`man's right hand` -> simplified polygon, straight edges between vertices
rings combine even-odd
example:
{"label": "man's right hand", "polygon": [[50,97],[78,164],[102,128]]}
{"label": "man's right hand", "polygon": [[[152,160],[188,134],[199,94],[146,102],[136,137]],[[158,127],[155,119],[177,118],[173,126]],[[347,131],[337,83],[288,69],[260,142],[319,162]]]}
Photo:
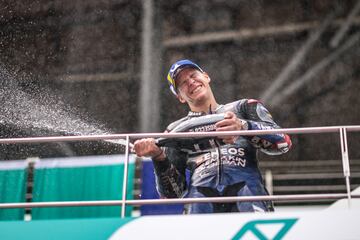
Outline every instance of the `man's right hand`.
{"label": "man's right hand", "polygon": [[136,153],[138,157],[151,157],[153,160],[160,161],[164,160],[166,156],[165,155],[164,151],[158,146],[157,147],[156,142],[154,138],[143,138],[145,139],[140,139],[135,141],[133,149]]}

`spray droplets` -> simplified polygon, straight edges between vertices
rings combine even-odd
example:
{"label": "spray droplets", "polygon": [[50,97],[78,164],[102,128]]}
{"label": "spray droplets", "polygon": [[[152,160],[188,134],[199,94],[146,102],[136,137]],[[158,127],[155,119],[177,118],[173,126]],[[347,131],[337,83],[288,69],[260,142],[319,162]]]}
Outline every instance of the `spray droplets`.
{"label": "spray droplets", "polygon": [[45,131],[54,134],[77,135],[105,134],[109,131],[104,130],[100,124],[90,124],[83,120],[76,112],[73,107],[68,106],[63,101],[52,94],[48,89],[37,86],[30,86],[32,82],[26,82],[25,88],[32,90],[28,92],[21,87],[18,80],[8,72],[9,71],[2,66],[0,66],[0,79],[2,83],[2,87],[0,90],[0,99],[2,103],[2,106],[0,110],[0,123],[4,125],[11,125],[21,129],[26,129],[30,135],[40,135],[38,134]]}

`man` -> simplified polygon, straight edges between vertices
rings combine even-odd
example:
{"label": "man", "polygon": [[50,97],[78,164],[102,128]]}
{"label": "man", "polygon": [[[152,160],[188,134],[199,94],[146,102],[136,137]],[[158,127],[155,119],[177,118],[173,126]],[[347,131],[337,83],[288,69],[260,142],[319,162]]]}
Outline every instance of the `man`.
{"label": "man", "polygon": [[[258,149],[272,155],[285,153],[291,148],[291,140],[287,134],[272,134],[270,135],[248,136],[226,136],[220,137],[201,148],[198,143],[194,149],[183,149],[175,147],[160,148],[155,139],[149,138],[137,140],[134,144],[134,149],[138,156],[152,157],[156,176],[157,188],[161,196],[169,198],[184,197],[211,197],[234,196],[255,196],[268,194],[264,186],[256,157]],[[223,105],[217,103],[210,86],[211,78],[198,65],[189,60],[180,60],[173,64],[167,77],[171,90],[181,103],[187,104],[191,110],[187,116],[169,125],[166,132],[174,131],[178,126],[188,121],[210,115],[223,113],[223,118],[214,124],[215,131],[256,130],[279,128],[263,105],[259,101],[251,99],[243,99]],[[192,213],[239,212],[258,212],[273,211],[272,201],[257,201],[255,202],[220,203],[198,203],[190,204],[187,212]],[[187,184],[185,173],[186,169],[190,170],[191,180]],[[208,127],[203,129],[212,129]]]}

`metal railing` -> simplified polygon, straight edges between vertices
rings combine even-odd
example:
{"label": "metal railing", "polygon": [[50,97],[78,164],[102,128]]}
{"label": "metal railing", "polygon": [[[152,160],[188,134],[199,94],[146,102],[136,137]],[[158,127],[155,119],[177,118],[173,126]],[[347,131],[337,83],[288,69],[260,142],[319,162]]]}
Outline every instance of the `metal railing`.
{"label": "metal railing", "polygon": [[[62,142],[85,141],[125,139],[126,143],[123,189],[122,200],[100,201],[74,201],[52,202],[16,203],[0,203],[0,209],[9,208],[30,208],[53,207],[90,206],[122,206],[121,211],[121,218],[125,217],[125,209],[126,205],[138,206],[156,204],[196,203],[213,202],[232,202],[263,201],[267,200],[276,201],[290,201],[295,200],[299,201],[316,200],[335,200],[344,198],[348,198],[348,206],[351,207],[351,198],[360,198],[360,194],[351,194],[350,183],[350,169],[347,138],[347,132],[360,132],[360,125],[354,126],[341,126],[319,127],[295,128],[289,128],[265,130],[233,131],[220,132],[174,133],[150,133],[128,134],[95,135],[81,136],[34,137],[22,138],[7,138],[0,139],[0,144],[40,143],[51,142]],[[340,139],[343,173],[346,183],[346,193],[328,194],[305,194],[262,196],[247,196],[225,197],[197,198],[170,199],[126,200],[129,159],[131,140],[147,137],[160,138],[158,137],[169,138],[208,137],[221,136],[229,136],[238,135],[247,136],[273,134],[278,133],[299,134],[322,133],[339,133]]]}

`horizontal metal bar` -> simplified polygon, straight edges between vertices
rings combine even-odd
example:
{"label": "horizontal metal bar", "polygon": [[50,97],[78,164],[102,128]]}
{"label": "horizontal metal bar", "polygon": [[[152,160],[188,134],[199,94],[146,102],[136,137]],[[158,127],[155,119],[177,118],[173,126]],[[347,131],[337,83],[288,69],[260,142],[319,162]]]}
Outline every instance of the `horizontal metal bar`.
{"label": "horizontal metal bar", "polygon": [[[290,185],[284,186],[274,186],[273,189],[274,192],[295,192],[306,191],[319,192],[342,191],[346,191],[346,189],[347,189],[345,184],[341,184],[343,185],[306,185],[288,186]],[[353,185],[352,183],[351,188],[354,189],[359,185],[354,184]]]}
{"label": "horizontal metal bar", "polygon": [[[185,204],[190,203],[202,203],[213,202],[217,203],[228,202],[237,202],[260,201],[295,201],[318,200],[323,200],[338,199],[347,198],[347,193],[341,194],[302,194],[288,195],[254,196],[246,196],[224,197],[202,198],[195,198],[173,199],[161,199],[137,200],[139,201],[132,200],[128,200],[128,205],[137,205],[166,204],[170,204],[181,203]],[[353,194],[352,197],[355,198],[360,198],[360,194]]]}
{"label": "horizontal metal bar", "polygon": [[271,129],[269,130],[260,130],[238,131],[200,132],[168,133],[149,133],[127,134],[119,134],[97,135],[69,136],[36,137],[16,138],[4,138],[0,139],[0,144],[30,143],[58,142],[85,141],[107,140],[116,139],[125,139],[128,135],[130,139],[136,139],[148,137],[152,137],[157,138],[161,137],[166,138],[178,138],[201,137],[228,136],[236,135],[247,136],[259,135],[274,134],[286,133],[291,134],[298,134],[321,133],[333,133],[338,132],[340,128],[345,128],[349,131],[360,131],[360,125],[356,125],[352,126],[340,126],[318,127],[296,128]]}
{"label": "horizontal metal bar", "polygon": [[[336,160],[300,160],[288,161],[278,160],[264,161],[259,163],[261,168],[270,168],[274,167],[279,168],[300,167],[320,167],[327,167],[333,169],[335,168],[333,167],[341,167],[342,165],[342,161],[343,160],[340,159]],[[360,159],[351,159],[349,163],[353,166],[359,166],[360,164]]]}
{"label": "horizontal metal bar", "polygon": [[[199,44],[222,42],[237,40],[246,40],[254,38],[270,37],[296,33],[310,30],[318,27],[321,23],[318,21],[311,21],[307,22],[293,23],[284,25],[270,26],[255,28],[247,28],[239,30],[220,31],[208,33],[198,33],[190,35],[178,36],[168,38],[163,40],[163,45],[168,48],[188,46]],[[338,19],[332,22],[332,26],[337,26],[344,23],[347,19]],[[359,17],[351,19],[351,23],[356,25],[360,25],[360,18]]]}
{"label": "horizontal metal bar", "polygon": [[[273,175],[273,180],[305,180],[324,179],[333,179],[335,178],[340,179],[344,178],[344,176],[342,172],[338,172],[340,173],[272,173]],[[356,178],[360,177],[360,173],[356,172],[354,174],[353,172],[351,178]]]}
{"label": "horizontal metal bar", "polygon": [[[214,203],[225,202],[237,202],[260,201],[298,201],[321,200],[335,200],[340,199],[347,198],[347,193],[340,193],[338,194],[318,194],[288,195],[266,196],[249,196],[223,197],[203,198],[161,199],[132,200],[126,200],[125,203],[127,205],[138,206],[144,205],[167,204],[178,204],[199,203],[216,202]],[[0,203],[0,209],[17,208],[34,208],[57,207],[69,207],[102,206],[121,206],[124,201],[120,200],[106,200],[102,201],[74,201],[52,202],[45,202],[23,203]],[[352,198],[360,198],[360,194],[351,194]]]}
{"label": "horizontal metal bar", "polygon": [[56,81],[75,82],[88,82],[113,81],[124,80],[135,77],[134,74],[131,74],[127,72],[119,72],[117,73],[107,73],[87,74],[68,74],[62,75],[57,77]]}

